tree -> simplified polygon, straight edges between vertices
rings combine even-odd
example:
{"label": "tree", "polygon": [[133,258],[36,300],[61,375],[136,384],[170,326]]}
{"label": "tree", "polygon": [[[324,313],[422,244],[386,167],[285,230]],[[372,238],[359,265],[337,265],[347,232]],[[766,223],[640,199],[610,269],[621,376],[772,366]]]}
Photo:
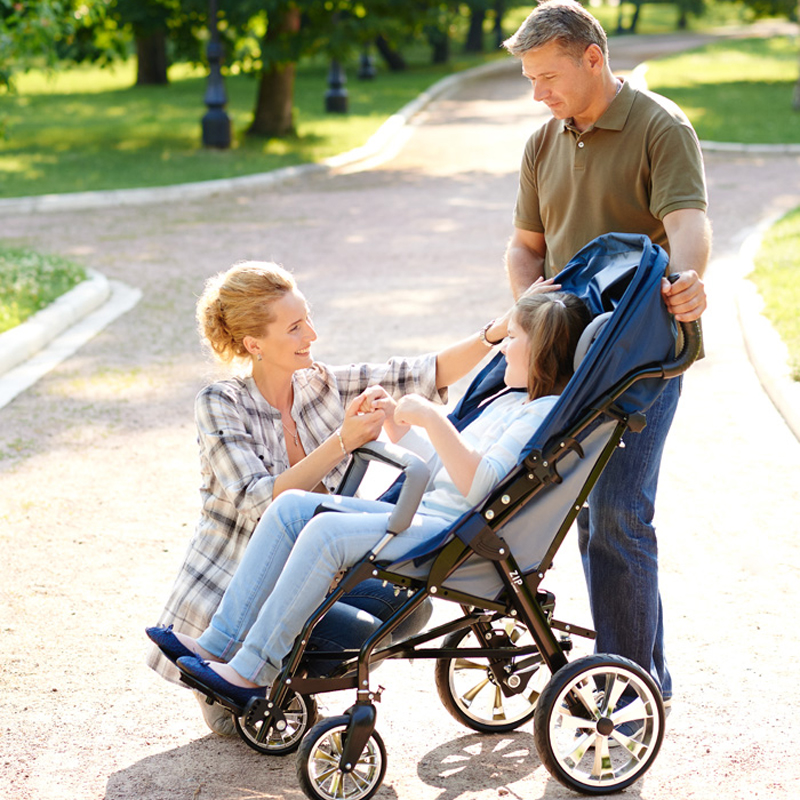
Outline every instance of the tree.
{"label": "tree", "polygon": [[114,26],[105,13],[105,4],[99,0],[6,0],[0,0],[0,88],[12,89],[14,75],[36,68],[53,68],[60,60],[75,63],[89,60],[107,62],[119,55],[121,49],[115,35]]}

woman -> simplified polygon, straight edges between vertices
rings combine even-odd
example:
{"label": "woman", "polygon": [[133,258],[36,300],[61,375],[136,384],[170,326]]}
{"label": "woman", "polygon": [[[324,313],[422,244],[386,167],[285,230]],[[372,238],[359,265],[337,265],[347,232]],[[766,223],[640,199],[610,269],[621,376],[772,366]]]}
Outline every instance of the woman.
{"label": "woman", "polygon": [[[394,398],[413,392],[437,403],[446,400],[446,387],[472,369],[506,333],[507,318],[492,321],[478,333],[440,352],[411,359],[394,358],[384,364],[353,364],[335,368],[313,361],[310,347],[317,337],[308,307],[291,274],[273,262],[242,262],[211,278],[197,304],[198,326],[202,341],[222,364],[242,361],[250,364],[250,374],[210,384],[198,393],[195,406],[201,467],[201,514],[183,564],[160,619],[162,626],[174,625],[189,636],[205,631],[239,563],[255,526],[275,498],[290,489],[329,491],[337,486],[351,451],[378,436],[385,415],[383,409],[362,410],[365,389],[378,383]],[[328,631],[348,631],[357,623],[376,619],[362,610],[384,607],[390,612],[394,593],[375,581],[359,587],[337,611],[342,617]],[[204,716],[211,729],[223,734],[233,732],[229,713],[201,702]],[[147,664],[169,680],[178,680],[178,672],[156,647],[152,649]]]}
{"label": "woman", "polygon": [[[319,500],[307,492],[288,492],[272,505],[257,527],[244,558],[207,630],[196,640],[183,632],[161,631],[160,646],[184,671],[236,706],[243,707],[252,695],[264,696],[307,618],[323,599],[336,572],[353,564],[383,538],[392,506],[378,501],[339,497],[333,501],[348,513],[313,516]],[[510,388],[527,389],[527,396],[513,391],[497,397],[459,434],[434,401],[418,395],[408,395],[396,403],[384,390],[376,388],[362,396],[364,413],[386,412],[386,431],[392,440],[418,448],[409,433],[410,425],[424,429],[437,454],[433,474],[411,526],[391,540],[381,552],[381,559],[395,560],[440,533],[490,491],[517,462],[523,448],[552,406],[570,377],[576,344],[591,315],[579,297],[561,293],[537,294],[521,298],[515,308],[503,347],[507,361],[505,381]]]}

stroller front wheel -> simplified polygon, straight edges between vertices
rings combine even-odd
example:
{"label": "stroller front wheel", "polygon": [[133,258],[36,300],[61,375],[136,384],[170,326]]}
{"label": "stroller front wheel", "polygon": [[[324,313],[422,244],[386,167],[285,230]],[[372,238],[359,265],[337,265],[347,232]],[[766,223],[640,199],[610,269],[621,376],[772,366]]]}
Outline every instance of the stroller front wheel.
{"label": "stroller front wheel", "polygon": [[631,785],[649,769],[659,752],[665,729],[665,712],[659,689],[652,677],[636,663],[617,655],[594,655],[575,660],[558,670],[542,693],[534,715],[534,739],[540,758],[550,773],[562,784],[578,792],[593,795],[619,791]]}
{"label": "stroller front wheel", "polygon": [[356,764],[347,772],[340,770],[340,762],[350,721],[349,716],[337,716],[320,721],[304,738],[297,755],[297,775],[302,790],[312,800],[367,800],[374,795],[382,783],[386,769],[386,753],[384,744],[379,734],[373,730]]}
{"label": "stroller front wheel", "polygon": [[301,695],[290,691],[283,708],[284,725],[280,731],[275,725],[264,731],[265,718],[257,715],[238,717],[234,716],[234,723],[237,732],[247,745],[260,753],[268,755],[283,756],[294,752],[299,746],[304,735],[316,722],[318,715],[316,699],[311,695]]}

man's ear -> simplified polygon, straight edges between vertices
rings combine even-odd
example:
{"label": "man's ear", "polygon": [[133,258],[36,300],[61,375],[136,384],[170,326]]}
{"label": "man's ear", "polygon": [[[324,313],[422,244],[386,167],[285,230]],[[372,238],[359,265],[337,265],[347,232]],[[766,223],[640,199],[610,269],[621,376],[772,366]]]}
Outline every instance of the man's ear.
{"label": "man's ear", "polygon": [[600,72],[605,66],[605,58],[602,50],[598,45],[593,43],[588,46],[584,53],[584,63],[593,71]]}

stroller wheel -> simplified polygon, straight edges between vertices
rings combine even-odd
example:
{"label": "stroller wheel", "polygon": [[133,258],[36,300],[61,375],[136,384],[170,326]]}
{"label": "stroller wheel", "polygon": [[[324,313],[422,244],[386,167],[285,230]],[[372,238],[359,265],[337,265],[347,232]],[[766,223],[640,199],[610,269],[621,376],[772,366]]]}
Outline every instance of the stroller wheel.
{"label": "stroller wheel", "polygon": [[305,733],[316,722],[318,715],[316,700],[312,695],[302,695],[291,692],[284,703],[283,713],[286,724],[284,730],[278,730],[276,725],[264,731],[265,718],[258,715],[234,717],[236,731],[248,746],[263,754],[282,756],[293,752],[298,748]]}
{"label": "stroller wheel", "polygon": [[338,768],[350,719],[346,715],[321,720],[304,738],[297,755],[297,774],[300,785],[305,794],[313,800],[366,800],[374,795],[382,783],[386,768],[386,754],[384,744],[377,731],[373,730],[357,762],[351,771],[345,773]]}
{"label": "stroller wheel", "polygon": [[[551,674],[537,653],[511,658],[502,662],[502,670],[515,685],[513,694],[503,693],[488,658],[474,657],[446,658],[438,659],[435,668],[435,680],[440,699],[447,710],[455,719],[474,730],[485,733],[500,733],[514,730],[533,717],[539,696]],[[491,644],[496,647],[523,647],[534,643],[527,629],[516,620],[506,618],[493,623],[491,631]],[[465,628],[448,635],[443,642],[443,648],[480,648],[478,636],[472,628]]]}
{"label": "stroller wheel", "polygon": [[558,670],[542,693],[534,716],[534,738],[540,758],[551,774],[566,787],[587,794],[602,794],[622,790],[636,781],[650,768],[660,750],[665,728],[665,712],[659,689],[649,674],[634,662],[616,655],[594,655],[578,659]]}

